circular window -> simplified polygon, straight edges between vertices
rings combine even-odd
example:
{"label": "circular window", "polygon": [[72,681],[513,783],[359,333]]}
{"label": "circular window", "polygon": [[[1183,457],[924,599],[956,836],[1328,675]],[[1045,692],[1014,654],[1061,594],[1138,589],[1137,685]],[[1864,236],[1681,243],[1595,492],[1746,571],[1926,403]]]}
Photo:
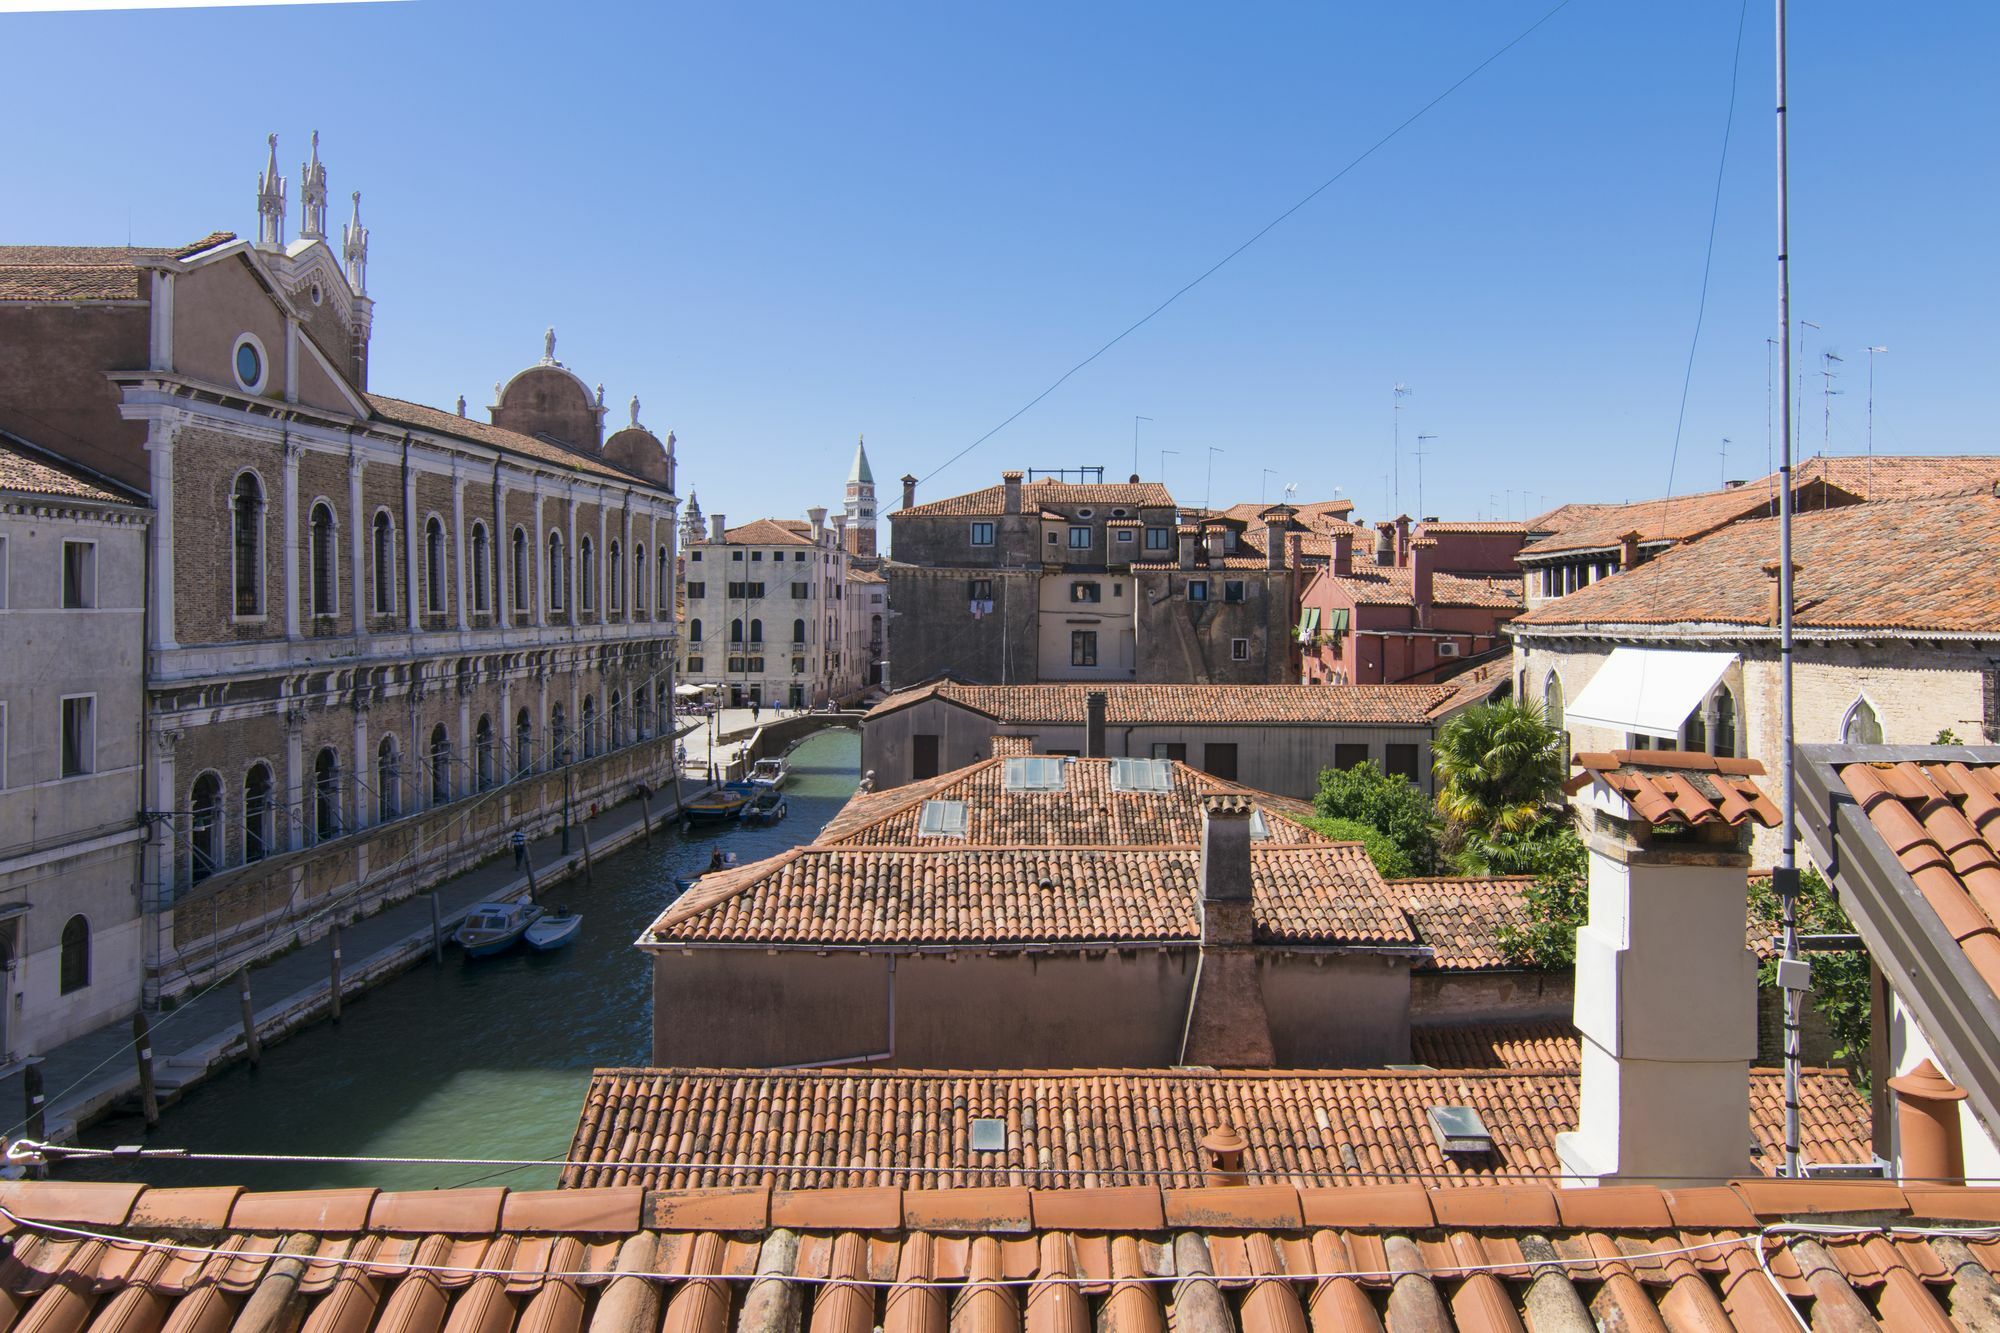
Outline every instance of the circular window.
{"label": "circular window", "polygon": [[1087,507],[1076,510],[1077,517],[1087,519],[1093,516],[1094,510]]}
{"label": "circular window", "polygon": [[323,303],[324,292],[320,283],[316,281],[310,285],[309,292],[310,301],[315,306],[319,306]]}
{"label": "circular window", "polygon": [[232,358],[232,369],[241,388],[250,393],[260,393],[265,385],[267,370],[265,353],[261,343],[254,334],[244,333],[237,339]]}
{"label": "circular window", "polygon": [[1113,517],[1120,518],[1126,517],[1128,512],[1125,508],[1114,508],[1112,512]]}

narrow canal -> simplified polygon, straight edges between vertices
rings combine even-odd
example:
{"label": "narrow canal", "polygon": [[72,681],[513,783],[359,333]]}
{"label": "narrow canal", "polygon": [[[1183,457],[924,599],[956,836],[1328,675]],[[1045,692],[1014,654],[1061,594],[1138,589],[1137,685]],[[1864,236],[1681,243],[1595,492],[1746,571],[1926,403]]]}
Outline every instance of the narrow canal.
{"label": "narrow canal", "polygon": [[[788,818],[774,826],[670,833],[600,861],[593,886],[573,879],[549,893],[586,917],[577,943],[546,956],[521,951],[471,963],[451,949],[442,968],[425,963],[346,1005],[341,1024],[321,1022],[267,1051],[260,1070],[238,1066],[191,1090],[148,1137],[136,1116],[106,1120],[83,1136],[91,1147],[143,1142],[213,1152],[471,1158],[560,1159],[568,1147],[592,1068],[650,1063],[652,1003],[648,960],[631,944],[672,897],[674,878],[700,874],[717,845],[748,863],[810,840],[856,789],[860,746],[855,732],[832,729],[792,752]],[[61,1168],[60,1176],[143,1180],[156,1185],[239,1183],[261,1190],[367,1185],[418,1190],[480,1182],[529,1188],[553,1186],[557,1169],[337,1163],[187,1163],[153,1160]]]}

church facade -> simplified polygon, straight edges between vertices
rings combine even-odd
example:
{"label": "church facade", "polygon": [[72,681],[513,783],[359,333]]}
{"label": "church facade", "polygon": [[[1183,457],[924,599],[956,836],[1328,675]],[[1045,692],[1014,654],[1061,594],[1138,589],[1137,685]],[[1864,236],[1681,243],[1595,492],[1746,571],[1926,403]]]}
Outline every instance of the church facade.
{"label": "church facade", "polygon": [[642,426],[635,396],[625,425],[606,435],[604,395],[558,359],[551,330],[540,358],[497,387],[486,421],[371,391],[373,311],[358,193],[338,241],[327,230],[327,187],[315,140],[301,176],[299,236],[286,240],[287,183],[278,175],[275,139],[259,185],[256,241],[220,232],[179,248],[0,246],[0,368],[0,427],[131,487],[152,505],[146,587],[142,898],[148,999],[181,991],[493,852],[514,826],[536,831],[560,818],[565,776],[576,801],[623,799],[637,783],[671,783],[677,505],[672,443]]}

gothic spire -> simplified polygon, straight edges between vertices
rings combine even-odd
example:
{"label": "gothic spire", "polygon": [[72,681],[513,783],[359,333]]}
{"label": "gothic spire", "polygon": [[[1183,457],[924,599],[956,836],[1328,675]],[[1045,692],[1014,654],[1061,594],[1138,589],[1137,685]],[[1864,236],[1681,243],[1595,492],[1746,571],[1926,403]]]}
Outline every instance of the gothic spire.
{"label": "gothic spire", "polygon": [[364,296],[369,231],[361,223],[359,190],[352,193],[352,219],[343,230],[343,251],[346,275],[349,285],[357,296]]}
{"label": "gothic spire", "polygon": [[276,154],[277,135],[273,133],[267,137],[268,150],[267,165],[258,182],[259,244],[281,248],[284,241],[284,228],[286,205],[286,182],[278,173]]}
{"label": "gothic spire", "polygon": [[865,437],[858,435],[856,451],[848,480],[850,484],[873,486],[872,472],[865,451]]}
{"label": "gothic spire", "polygon": [[301,239],[320,240],[326,237],[327,186],[325,169],[318,156],[319,133],[315,129],[311,136],[310,159],[303,165],[301,199],[302,204]]}

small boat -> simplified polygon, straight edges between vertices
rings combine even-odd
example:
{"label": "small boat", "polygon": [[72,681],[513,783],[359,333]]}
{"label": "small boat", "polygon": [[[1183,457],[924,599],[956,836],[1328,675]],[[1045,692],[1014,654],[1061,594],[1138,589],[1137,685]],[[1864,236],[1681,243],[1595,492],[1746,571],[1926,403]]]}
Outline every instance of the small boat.
{"label": "small boat", "polygon": [[581,915],[564,908],[559,908],[555,913],[542,916],[527,928],[524,939],[530,949],[540,952],[550,952],[561,948],[572,942],[579,931],[582,920]]}
{"label": "small boat", "polygon": [[476,904],[453,933],[452,939],[463,948],[468,958],[486,957],[506,951],[520,941],[529,928],[545,914],[545,909],[526,901],[488,902]]}
{"label": "small boat", "polygon": [[688,802],[685,808],[686,817],[693,823],[712,823],[738,819],[756,791],[747,783],[729,783]]}
{"label": "small boat", "polygon": [[750,771],[748,780],[754,785],[776,789],[782,787],[788,781],[790,774],[789,767],[783,757],[768,757],[756,760]]}
{"label": "small boat", "polygon": [[787,804],[785,796],[775,785],[762,789],[753,797],[742,813],[742,822],[765,824],[776,823],[787,815]]}

